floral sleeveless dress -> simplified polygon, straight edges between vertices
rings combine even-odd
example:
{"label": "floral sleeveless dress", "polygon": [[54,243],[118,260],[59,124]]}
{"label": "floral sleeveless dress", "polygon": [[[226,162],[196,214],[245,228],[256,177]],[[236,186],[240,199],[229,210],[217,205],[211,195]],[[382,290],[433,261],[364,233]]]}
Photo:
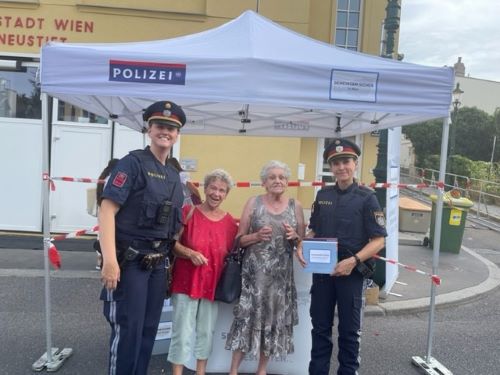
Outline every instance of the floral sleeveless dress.
{"label": "floral sleeveless dress", "polygon": [[298,324],[297,295],[293,272],[293,249],[286,238],[283,224],[288,223],[297,230],[297,222],[295,212],[295,201],[290,199],[287,208],[280,214],[269,213],[262,201],[262,196],[257,196],[255,206],[250,221],[250,233],[256,232],[265,225],[271,226],[273,231],[271,240],[250,245],[245,252],[242,267],[242,290],[239,302],[234,309],[234,319],[226,343],[226,350],[240,350],[245,353],[256,357],[261,351],[268,357],[282,358],[294,351],[293,340],[293,326]]}

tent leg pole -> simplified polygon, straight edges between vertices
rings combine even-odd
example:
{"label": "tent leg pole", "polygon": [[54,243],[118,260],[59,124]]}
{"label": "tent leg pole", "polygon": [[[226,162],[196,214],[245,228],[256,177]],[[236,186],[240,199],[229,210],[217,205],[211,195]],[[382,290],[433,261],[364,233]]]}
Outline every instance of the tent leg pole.
{"label": "tent leg pole", "polygon": [[45,286],[45,306],[46,328],[46,351],[38,360],[33,363],[32,368],[35,371],[40,371],[46,368],[48,372],[53,371],[57,371],[62,365],[65,359],[69,357],[72,353],[72,348],[65,348],[61,351],[57,348],[52,347],[51,322],[51,311],[50,278],[49,252],[50,244],[50,216],[49,201],[50,195],[49,191],[50,187],[49,174],[49,108],[49,103],[47,94],[41,93],[42,107],[42,172],[44,177],[42,180],[42,215],[43,237],[44,272]]}
{"label": "tent leg pole", "polygon": [[[419,368],[421,372],[431,375],[451,375],[453,374],[440,363],[432,357],[432,350],[434,331],[435,299],[436,299],[436,285],[431,281],[430,308],[428,326],[427,353],[424,358],[417,356],[412,357],[412,363]],[[443,210],[443,195],[444,187],[439,186],[438,190],[436,206],[435,227],[433,243],[433,252],[432,275],[438,274],[441,233],[441,227]],[[449,132],[449,117],[443,119],[443,132],[441,150],[439,178],[439,182],[443,182],[445,178],[446,166],[446,160]]]}

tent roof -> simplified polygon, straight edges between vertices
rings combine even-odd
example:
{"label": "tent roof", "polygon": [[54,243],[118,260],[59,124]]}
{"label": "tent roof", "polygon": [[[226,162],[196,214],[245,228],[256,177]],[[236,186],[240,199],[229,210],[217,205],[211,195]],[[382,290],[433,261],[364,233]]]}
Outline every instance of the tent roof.
{"label": "tent roof", "polygon": [[448,116],[454,77],[451,67],[436,68],[401,62],[337,48],[287,29],[251,11],[246,11],[237,18],[219,27],[195,34],[166,40],[128,43],[84,44],[49,43],[41,49],[41,86],[43,92],[137,130],[143,129],[142,112],[151,102],[158,100],[173,100],[185,109],[189,121],[181,132],[188,134],[213,134],[315,137],[334,136],[339,117],[343,136],[356,134]]}

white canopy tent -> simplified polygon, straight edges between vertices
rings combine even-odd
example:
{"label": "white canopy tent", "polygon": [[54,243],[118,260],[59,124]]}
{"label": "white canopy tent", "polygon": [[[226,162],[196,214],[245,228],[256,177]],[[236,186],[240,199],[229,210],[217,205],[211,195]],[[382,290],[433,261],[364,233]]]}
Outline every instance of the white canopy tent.
{"label": "white canopy tent", "polygon": [[[49,95],[139,131],[143,129],[142,110],[156,100],[173,100],[185,109],[188,121],[181,133],[189,134],[314,137],[331,137],[337,135],[347,136],[396,127],[443,117],[443,138],[440,181],[444,180],[449,110],[454,79],[452,69],[421,66],[340,49],[291,31],[251,11],[247,11],[237,18],[221,26],[204,32],[166,40],[129,43],[83,44],[50,43],[42,48],[40,81],[43,99]],[[48,209],[49,189],[46,181],[44,200],[44,221],[45,251],[48,251],[50,234]],[[50,359],[50,301],[48,265],[46,260],[47,350]],[[48,136],[49,132],[48,107],[44,105],[44,170],[48,172]],[[442,197],[439,193],[434,263],[437,271],[439,249]]]}
{"label": "white canopy tent", "polygon": [[247,11],[238,18],[217,28],[196,34],[165,40],[133,43],[83,44],[50,43],[42,48],[41,71],[42,91],[50,95],[138,130],[142,128],[142,110],[153,101],[168,98],[182,104],[190,121],[183,129],[183,134],[220,134],[237,135],[242,126],[241,117],[251,119],[243,125],[248,135],[271,136],[324,137],[334,134],[337,113],[341,115],[342,136],[346,136],[448,116],[454,74],[451,68],[434,68],[405,63],[337,48],[286,29],[251,11]]}

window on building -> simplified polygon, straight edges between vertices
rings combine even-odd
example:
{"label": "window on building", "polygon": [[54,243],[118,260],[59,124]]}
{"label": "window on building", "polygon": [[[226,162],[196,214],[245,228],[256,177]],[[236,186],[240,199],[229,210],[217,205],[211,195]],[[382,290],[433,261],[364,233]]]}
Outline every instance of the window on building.
{"label": "window on building", "polygon": [[[335,34],[334,40],[336,46],[356,51],[359,49],[360,23],[361,0],[337,0],[337,12]],[[327,163],[322,163],[321,171],[319,173],[320,177],[323,182],[334,182],[334,178]],[[332,142],[334,138],[325,138],[323,144],[319,143],[319,149],[322,150]],[[355,137],[348,137],[351,141],[355,142]]]}
{"label": "window on building", "polygon": [[360,18],[361,0],[339,0],[337,3],[337,14],[335,34],[335,45],[339,47],[356,51],[358,50],[360,30]]}
{"label": "window on building", "polygon": [[57,120],[67,122],[91,123],[96,124],[108,124],[108,120],[106,118],[102,117],[70,104],[60,100],[58,102],[58,115]]}
{"label": "window on building", "polygon": [[36,84],[36,77],[37,67],[25,67],[19,70],[8,71],[4,70],[0,67],[0,117],[13,118],[41,119],[40,89]]}

